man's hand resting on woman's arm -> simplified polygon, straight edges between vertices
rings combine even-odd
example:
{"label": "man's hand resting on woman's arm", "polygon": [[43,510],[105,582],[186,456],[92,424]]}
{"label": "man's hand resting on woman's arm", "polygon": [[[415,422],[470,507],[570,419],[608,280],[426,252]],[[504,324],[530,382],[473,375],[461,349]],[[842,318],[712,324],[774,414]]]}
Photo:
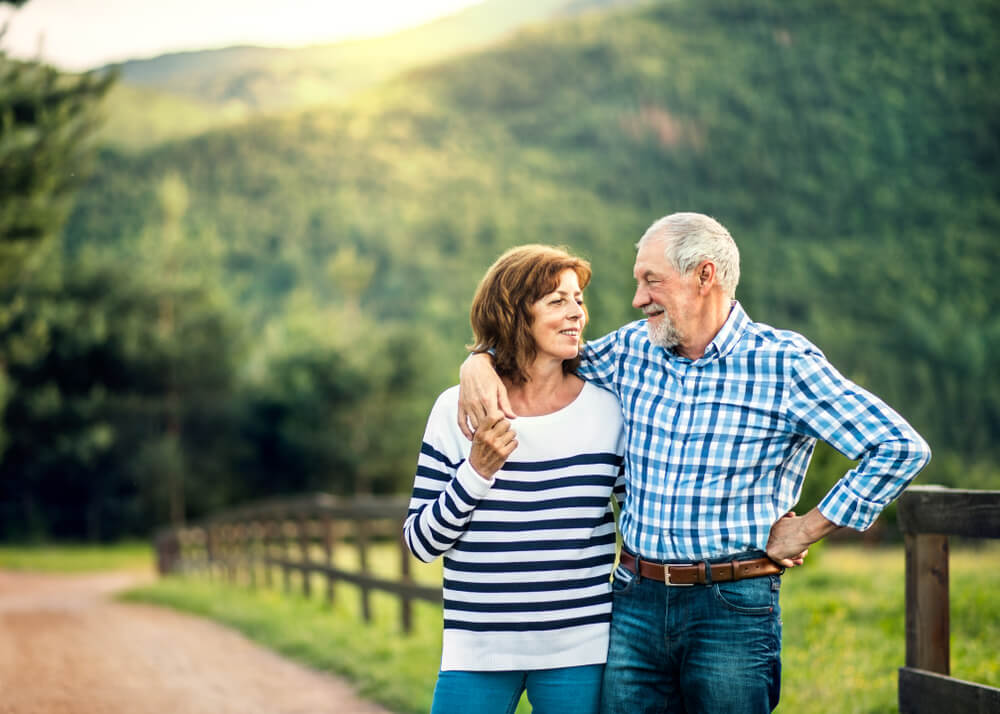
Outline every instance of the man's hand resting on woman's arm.
{"label": "man's hand resting on woman's arm", "polygon": [[506,388],[496,373],[491,356],[487,353],[471,354],[463,364],[460,370],[460,390],[458,406],[458,424],[462,432],[468,439],[472,440],[477,428],[482,424],[494,425],[501,417],[516,418],[508,399]]}

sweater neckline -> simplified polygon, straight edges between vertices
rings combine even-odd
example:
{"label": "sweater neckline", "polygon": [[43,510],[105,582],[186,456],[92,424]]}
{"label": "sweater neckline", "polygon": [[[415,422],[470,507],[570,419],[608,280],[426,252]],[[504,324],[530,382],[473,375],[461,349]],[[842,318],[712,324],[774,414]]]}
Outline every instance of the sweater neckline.
{"label": "sweater neckline", "polygon": [[559,418],[576,405],[581,402],[584,394],[594,387],[590,382],[584,380],[583,387],[573,400],[556,410],[542,415],[528,415],[522,416],[518,414],[515,418],[515,422],[527,421],[536,422],[557,418]]}

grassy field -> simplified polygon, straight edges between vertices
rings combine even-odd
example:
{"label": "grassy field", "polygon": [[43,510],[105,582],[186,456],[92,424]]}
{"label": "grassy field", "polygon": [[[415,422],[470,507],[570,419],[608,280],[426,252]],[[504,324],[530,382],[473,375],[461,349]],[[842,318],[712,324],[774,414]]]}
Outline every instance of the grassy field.
{"label": "grassy field", "polygon": [[[895,712],[897,670],[905,658],[902,548],[863,548],[855,546],[822,546],[815,549],[804,567],[786,574],[783,583],[783,690],[778,712]],[[363,624],[356,589],[339,585],[332,608],[322,600],[323,587],[317,581],[313,599],[193,578],[169,578],[126,595],[129,599],[160,604],[207,616],[239,629],[253,639],[316,668],[345,675],[356,682],[361,693],[399,712],[428,712],[440,651],[440,607],[416,605],[414,634],[403,635],[398,624],[398,604],[388,596],[374,596],[375,623]],[[1000,567],[982,567],[985,561],[1000,565],[1000,543],[983,548],[954,547],[951,560],[952,674],[957,677],[1000,687],[1000,598]],[[439,566],[414,566],[421,580],[432,582],[440,577]],[[389,551],[375,563],[381,572],[391,572],[395,554]]]}
{"label": "grassy field", "polygon": [[16,546],[0,544],[0,570],[14,570],[18,571],[76,573],[116,570],[149,571],[153,570],[153,552],[149,543],[142,541],[129,541],[106,546],[81,544],[35,545]]}
{"label": "grassy field", "polygon": [[[896,710],[897,669],[905,660],[904,586],[904,561],[902,548],[863,549],[858,547],[820,546],[801,570],[788,572],[783,580],[783,692],[779,712],[888,712]],[[1000,687],[1000,601],[994,596],[1000,589],[1000,570],[982,567],[985,561],[1000,567],[1000,549],[992,543],[986,547],[953,549],[950,564],[951,639],[952,676]]]}

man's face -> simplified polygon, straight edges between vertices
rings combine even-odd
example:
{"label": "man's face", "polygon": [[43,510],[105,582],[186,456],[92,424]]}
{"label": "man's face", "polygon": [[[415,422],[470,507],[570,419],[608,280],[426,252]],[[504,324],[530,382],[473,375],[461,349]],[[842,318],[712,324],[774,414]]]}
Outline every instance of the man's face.
{"label": "man's face", "polygon": [[665,245],[663,239],[651,239],[644,242],[638,251],[634,269],[634,276],[637,282],[637,289],[632,303],[633,307],[642,310],[647,318],[647,327],[651,342],[666,348],[674,348],[684,343],[686,332],[692,320],[693,302],[697,296],[697,282],[693,275],[682,276],[671,266],[664,255]]}

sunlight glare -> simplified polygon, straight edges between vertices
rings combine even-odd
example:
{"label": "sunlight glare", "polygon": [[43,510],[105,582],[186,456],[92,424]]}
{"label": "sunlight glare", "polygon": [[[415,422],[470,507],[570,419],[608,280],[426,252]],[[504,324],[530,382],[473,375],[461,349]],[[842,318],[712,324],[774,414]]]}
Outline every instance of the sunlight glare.
{"label": "sunlight glare", "polygon": [[0,47],[10,55],[27,59],[41,58],[65,69],[81,70],[128,59],[146,58],[165,53],[245,45],[296,47],[381,35],[425,23],[483,0],[286,0],[280,3],[273,0],[175,0],[169,4],[145,0],[31,0],[20,9],[0,5],[0,25],[9,21],[8,31],[0,40]]}

